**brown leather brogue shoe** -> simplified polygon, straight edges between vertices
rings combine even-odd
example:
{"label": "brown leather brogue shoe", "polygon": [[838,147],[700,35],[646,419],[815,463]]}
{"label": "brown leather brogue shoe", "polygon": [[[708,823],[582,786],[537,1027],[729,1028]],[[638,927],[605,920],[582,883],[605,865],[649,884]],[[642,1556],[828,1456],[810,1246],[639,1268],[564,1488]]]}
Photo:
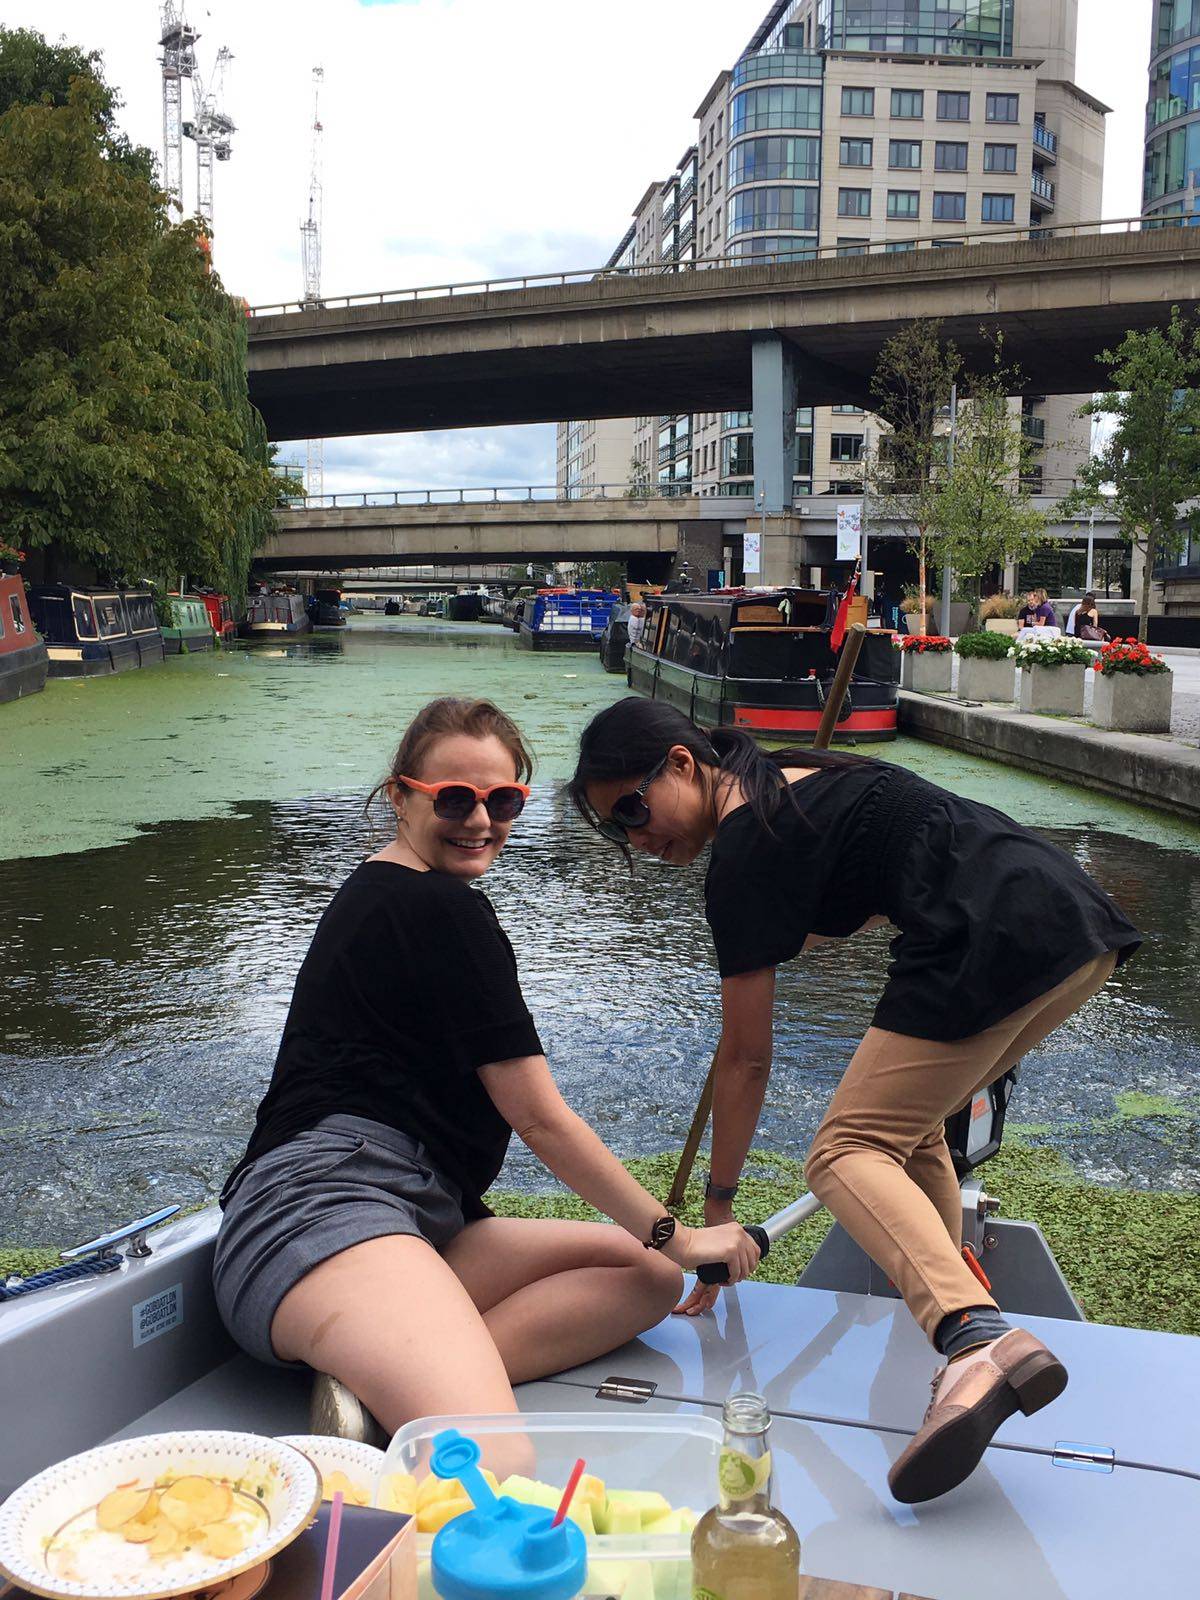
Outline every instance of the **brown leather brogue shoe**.
{"label": "brown leather brogue shoe", "polygon": [[1059,1396],[1069,1379],[1065,1368],[1042,1342],[1025,1330],[1015,1329],[944,1367],[933,1380],[931,1401],[920,1429],[887,1474],[894,1499],[909,1504],[931,1500],[957,1486],[971,1474],[1000,1424],[1019,1409],[1029,1416]]}

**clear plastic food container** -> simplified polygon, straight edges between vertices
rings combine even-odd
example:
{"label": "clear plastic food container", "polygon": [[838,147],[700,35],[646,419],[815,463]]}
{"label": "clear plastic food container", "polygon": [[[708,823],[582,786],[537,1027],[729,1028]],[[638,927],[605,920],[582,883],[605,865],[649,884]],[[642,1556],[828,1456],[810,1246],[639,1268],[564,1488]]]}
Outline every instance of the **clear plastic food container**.
{"label": "clear plastic food container", "polygon": [[[380,1484],[407,1474],[416,1480],[417,1494],[430,1474],[429,1459],[435,1434],[453,1427],[480,1443],[483,1467],[493,1470],[502,1490],[512,1474],[561,1491],[577,1458],[584,1457],[588,1477],[603,1481],[606,1493],[652,1492],[662,1495],[672,1511],[702,1514],[715,1500],[722,1430],[715,1418],[677,1413],[635,1413],[628,1416],[602,1416],[589,1412],[518,1415],[449,1416],[418,1419],[397,1432],[389,1448]],[[586,1594],[629,1600],[690,1600],[690,1528],[666,1515],[667,1531],[654,1531],[653,1520],[664,1520],[661,1506],[641,1507],[651,1525],[649,1532],[594,1533],[585,1526],[591,1556]],[[428,1561],[434,1532],[419,1533],[420,1600],[433,1600]]]}

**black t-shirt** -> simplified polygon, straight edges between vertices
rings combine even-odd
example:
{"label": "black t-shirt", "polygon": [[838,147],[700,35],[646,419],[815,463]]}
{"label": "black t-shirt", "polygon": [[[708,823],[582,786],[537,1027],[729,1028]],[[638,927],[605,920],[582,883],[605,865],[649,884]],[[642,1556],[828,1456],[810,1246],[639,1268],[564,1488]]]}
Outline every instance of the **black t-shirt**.
{"label": "black t-shirt", "polygon": [[484,1088],[477,1069],[490,1063],[544,1053],[521,991],[514,954],[487,896],[461,879],[434,871],[421,872],[387,861],[367,861],[355,870],[325,910],[300,970],[272,1076],[245,1155],[225,1187],[254,1159],[335,1113],[362,1116],[401,1131],[424,1145],[434,1166],[461,1189],[467,1217],[488,1214],[480,1199],[501,1169],[511,1131]]}
{"label": "black t-shirt", "polygon": [[941,789],[907,770],[872,760],[857,760],[843,767],[822,769],[790,786],[795,804],[781,804],[768,832],[745,805],[729,813],[718,826],[705,887],[706,909],[722,978],[773,967],[799,954],[809,933],[844,938],[876,915],[885,915],[899,932],[892,942],[888,979],[873,1016],[874,1026],[910,1036],[943,1041],[965,1038],[982,1031],[1048,992],[1100,953],[1115,950],[1120,963],[1136,950],[1140,936],[1122,912],[1066,852],[992,808]]}

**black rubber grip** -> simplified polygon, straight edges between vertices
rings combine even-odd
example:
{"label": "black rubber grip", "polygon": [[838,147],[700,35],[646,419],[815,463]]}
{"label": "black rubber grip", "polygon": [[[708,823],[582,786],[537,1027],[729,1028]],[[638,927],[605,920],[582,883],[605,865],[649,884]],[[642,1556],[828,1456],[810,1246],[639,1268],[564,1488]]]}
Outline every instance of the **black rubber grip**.
{"label": "black rubber grip", "polygon": [[[697,1278],[703,1285],[718,1285],[727,1283],[729,1278],[728,1269],[725,1262],[702,1264],[697,1270]],[[765,1258],[769,1252],[770,1242],[768,1236],[763,1228],[757,1225],[750,1225],[745,1230],[759,1246],[761,1257]]]}

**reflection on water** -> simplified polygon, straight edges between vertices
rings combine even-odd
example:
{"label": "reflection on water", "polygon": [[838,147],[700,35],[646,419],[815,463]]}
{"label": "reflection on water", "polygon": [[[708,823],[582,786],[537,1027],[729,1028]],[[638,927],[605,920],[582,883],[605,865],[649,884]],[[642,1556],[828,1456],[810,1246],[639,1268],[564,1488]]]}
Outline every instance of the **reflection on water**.
{"label": "reflection on water", "polygon": [[[701,903],[702,866],[683,872],[644,862],[632,880],[614,853],[569,817],[553,783],[569,772],[578,733],[588,716],[626,691],[591,658],[532,656],[499,629],[404,619],[356,623],[352,632],[185,659],[107,680],[61,681],[0,713],[0,1240],[65,1242],[174,1198],[189,1203],[213,1195],[242,1146],[271,1065],[295,974],[321,909],[370,845],[358,809],[411,714],[434,693],[491,694],[521,722],[538,756],[538,790],[486,885],[517,948],[527,993],[565,1095],[621,1154],[653,1152],[682,1142],[718,1031],[717,985]],[[1101,1178],[1146,1184],[1200,1187],[1194,1118],[1114,1119],[1114,1095],[1133,1089],[1187,1103],[1199,1071],[1200,834],[1167,818],[927,745],[902,740],[883,753],[1046,830],[1112,891],[1148,935],[1147,946],[1090,1007],[1033,1057],[1012,1112]],[[801,1155],[883,984],[887,937],[879,934],[827,949],[780,973],[777,1065],[761,1132],[767,1145]],[[506,1180],[542,1186],[544,1171],[517,1145]]]}

